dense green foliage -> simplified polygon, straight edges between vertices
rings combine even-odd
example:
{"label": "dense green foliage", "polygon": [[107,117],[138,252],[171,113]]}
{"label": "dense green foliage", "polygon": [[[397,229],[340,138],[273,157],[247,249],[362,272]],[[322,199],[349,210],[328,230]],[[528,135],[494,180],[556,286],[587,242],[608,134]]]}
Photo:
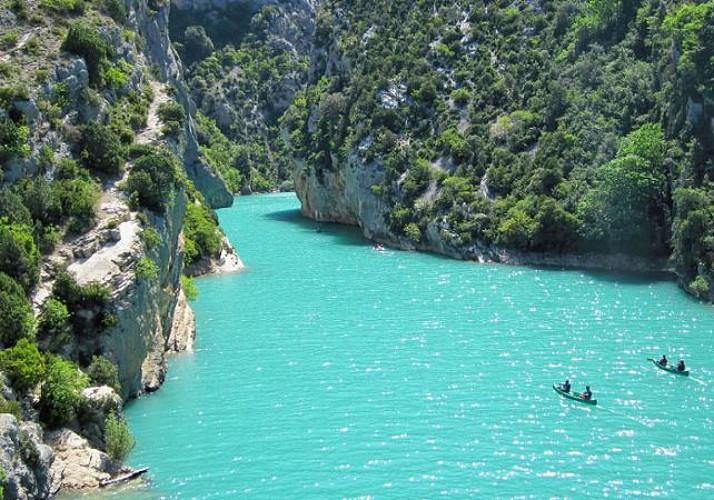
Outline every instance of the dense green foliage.
{"label": "dense green foliage", "polygon": [[81,400],[81,391],[88,385],[88,377],[73,362],[57,357],[48,357],[47,375],[42,387],[40,402],[41,419],[52,428],[58,427],[71,421],[76,417]]}
{"label": "dense green foliage", "polygon": [[7,347],[14,345],[18,340],[32,336],[34,327],[34,318],[31,306],[21,286],[7,274],[0,272],[0,339],[3,345]]}
{"label": "dense green foliage", "polygon": [[[171,10],[170,34],[187,66],[187,79],[199,110],[203,115],[198,122],[198,139],[213,167],[220,171],[233,191],[264,191],[277,188],[290,179],[290,159],[289,152],[280,136],[277,120],[288,104],[299,84],[306,79],[309,63],[307,56],[285,44],[281,37],[299,36],[291,32],[289,16],[281,17],[276,6],[267,6],[256,12],[250,12],[247,4],[238,3],[228,5],[224,14],[217,17],[210,12]],[[293,34],[272,35],[271,28],[277,26]]]}
{"label": "dense green foliage", "polygon": [[37,282],[39,277],[40,254],[34,239],[32,229],[24,224],[13,224],[0,220],[0,271],[13,278],[29,293]]}
{"label": "dense green foliage", "polygon": [[37,338],[40,345],[45,351],[58,352],[72,339],[73,331],[70,314],[65,304],[59,300],[51,297],[46,302],[39,317]]}
{"label": "dense green foliage", "polygon": [[44,360],[36,345],[32,343],[27,339],[23,338],[13,347],[0,352],[0,365],[3,371],[9,378],[14,389],[19,392],[23,393],[35,387],[45,377],[45,365]]}
{"label": "dense green foliage", "polygon": [[[115,320],[114,316],[111,312],[111,292],[106,286],[93,282],[81,287],[68,272],[60,272],[55,280],[52,291],[52,297],[57,301],[65,305],[68,311],[85,311],[82,315],[70,314],[69,319],[74,335],[80,339],[85,339],[93,336],[100,331],[112,325]],[[59,330],[63,329],[62,322],[57,320]],[[56,319],[62,319],[60,310]]]}
{"label": "dense green foliage", "polygon": [[106,385],[113,388],[115,391],[119,392],[121,388],[117,366],[109,360],[102,356],[94,356],[86,370],[88,376],[92,385]]}
{"label": "dense green foliage", "polygon": [[170,198],[170,194],[183,185],[183,178],[177,158],[171,152],[152,149],[135,160],[127,182],[127,190],[136,204],[163,215],[167,204]]}
{"label": "dense green foliage", "polygon": [[203,257],[216,257],[220,251],[221,247],[222,234],[219,229],[217,219],[215,215],[205,204],[197,203],[188,203],[184,227],[185,245],[185,263],[189,265],[199,260]]}
{"label": "dense green foliage", "polygon": [[29,153],[29,149],[27,142],[29,131],[27,125],[21,123],[17,123],[8,117],[4,116],[0,116],[0,162],[16,155],[25,155]]}
{"label": "dense green foliage", "polygon": [[172,101],[160,104],[157,110],[158,115],[164,124],[162,130],[165,135],[175,137],[179,134],[186,119],[185,113],[183,107],[176,102]]}
{"label": "dense green foliage", "polygon": [[97,87],[101,82],[101,77],[100,66],[111,54],[111,50],[109,46],[100,36],[96,28],[84,22],[80,21],[71,24],[66,37],[62,45],[62,49],[80,56],[85,59],[89,73],[90,82]]}
{"label": "dense green foliage", "polygon": [[707,236],[713,228],[710,188],[714,139],[712,127],[714,87],[713,43],[714,2],[643,0],[631,2],[603,0],[556,2],[472,2],[466,6],[444,1],[329,1],[323,2],[318,18],[317,41],[321,47],[333,46],[348,65],[318,65],[314,80],[281,118],[295,154],[321,179],[323,174],[343,167],[352,153],[366,163],[377,160],[383,168],[385,180],[372,188],[392,209],[387,221],[393,232],[419,243],[429,225],[435,225],[442,237],[455,246],[467,246],[476,241],[527,251],[621,253],[652,258],[672,256],[679,273],[700,292],[708,288],[714,267],[714,252]]}
{"label": "dense green foliage", "polygon": [[105,424],[105,448],[108,455],[114,460],[119,462],[123,462],[135,446],[135,441],[125,420],[121,420],[112,412],[107,418]]}
{"label": "dense green foliage", "polygon": [[80,157],[85,167],[96,172],[101,172],[113,175],[122,172],[124,161],[124,152],[120,140],[110,128],[94,122],[90,122],[82,127],[82,137],[79,145]]}

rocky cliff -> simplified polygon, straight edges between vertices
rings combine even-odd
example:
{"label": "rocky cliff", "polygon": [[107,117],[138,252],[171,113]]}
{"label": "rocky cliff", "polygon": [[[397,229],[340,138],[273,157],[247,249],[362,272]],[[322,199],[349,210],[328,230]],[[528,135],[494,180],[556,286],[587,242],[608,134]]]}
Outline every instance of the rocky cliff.
{"label": "rocky cliff", "polygon": [[705,62],[713,53],[705,38],[714,16],[714,3],[656,2],[637,4],[616,1],[599,11],[592,2],[571,1],[558,6],[545,2],[517,2],[504,6],[461,6],[443,1],[424,6],[406,2],[334,1],[323,3],[317,14],[311,81],[281,119],[294,154],[295,185],[305,216],[359,225],[366,236],[401,248],[434,251],[458,258],[515,263],[629,270],[674,270],[686,291],[712,299],[713,267],[706,241],[714,221],[707,212],[711,204],[709,156],[714,151],[711,69]]}
{"label": "rocky cliff", "polygon": [[[42,263],[41,278],[31,297],[37,314],[43,311],[58,275],[66,271],[80,286],[110,291],[104,307],[73,310],[73,317],[85,326],[85,334],[78,334],[54,350],[84,367],[98,354],[117,366],[121,399],[158,389],[165,377],[169,353],[191,348],[196,325],[181,284],[184,254],[184,220],[188,204],[206,203],[212,207],[228,207],[234,199],[221,178],[211,170],[198,148],[192,117],[192,104],[182,78],[182,66],[171,46],[168,33],[169,6],[166,2],[121,2],[121,24],[98,16],[97,35],[108,47],[106,65],[102,67],[104,88],[97,85],[96,67],[87,63],[87,58],[60,51],[60,41],[52,27],[53,11],[45,21],[40,10],[39,27],[29,27],[16,11],[0,9],[0,26],[22,34],[15,48],[2,58],[45,77],[41,85],[27,85],[23,91],[12,91],[3,105],[27,124],[27,151],[3,159],[3,188],[9,190],[27,179],[42,175],[52,183],[60,170],[55,167],[61,159],[87,160],[77,149],[77,130],[89,122],[110,123],[108,130],[120,130],[138,153],[122,166],[123,175],[100,173],[101,188],[93,222],[86,232],[67,231]],[[7,475],[3,482],[6,498],[46,498],[62,489],[96,487],[118,469],[118,464],[102,452],[104,419],[111,411],[121,413],[121,400],[112,390],[109,400],[94,386],[81,396],[83,406],[78,418],[51,432],[45,432],[36,422],[38,415],[34,408],[42,389],[38,387],[25,397],[6,389],[3,399],[21,405],[14,416],[0,414],[0,464]],[[176,158],[184,174],[176,173],[172,184],[158,186],[164,193],[158,209],[145,209],[136,194],[128,191],[135,159],[156,150]],[[161,105],[176,102],[182,111],[180,126],[167,133],[166,117],[161,115]],[[44,37],[40,51],[52,51],[52,58],[22,50],[22,42]],[[225,239],[223,252],[231,270],[242,265]],[[143,124],[126,114],[143,109],[145,113]],[[202,195],[195,195],[181,179],[186,176]],[[7,83],[22,85],[22,74]],[[97,396],[103,402],[90,411]],[[133,133],[123,123],[133,124]],[[0,119],[7,119],[2,109]]]}

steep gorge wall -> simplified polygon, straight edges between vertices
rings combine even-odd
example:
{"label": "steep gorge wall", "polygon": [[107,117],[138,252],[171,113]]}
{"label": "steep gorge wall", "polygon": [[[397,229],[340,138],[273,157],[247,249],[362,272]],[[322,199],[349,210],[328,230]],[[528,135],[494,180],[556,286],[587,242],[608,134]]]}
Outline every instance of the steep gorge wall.
{"label": "steep gorge wall", "polygon": [[[88,359],[99,353],[118,366],[123,400],[158,389],[165,377],[168,354],[191,347],[195,328],[192,311],[183,292],[180,279],[183,267],[183,228],[188,200],[185,188],[173,189],[169,199],[162,200],[166,207],[164,213],[136,212],[122,188],[125,178],[105,179],[95,226],[88,233],[67,237],[43,263],[41,281],[33,296],[34,306],[38,312],[49,296],[54,279],[59,271],[66,269],[82,285],[97,283],[107,286],[111,293],[112,322],[91,338],[74,339],[63,349],[75,359]],[[133,91],[141,95],[148,85],[155,89],[146,129],[137,135],[137,143],[148,145],[162,145],[175,153],[186,174],[213,208],[231,206],[233,198],[220,177],[213,173],[199,151],[191,117],[191,102],[182,79],[181,63],[171,47],[168,33],[169,3],[127,2],[128,23],[124,29],[107,25],[101,28],[100,36],[111,43],[117,57],[130,64],[131,73],[122,93]],[[99,390],[96,414],[92,422],[70,422],[67,427],[48,434],[34,421],[38,413],[27,404],[22,412],[23,422],[11,416],[0,420],[0,462],[7,476],[3,483],[7,498],[46,498],[64,488],[94,488],[116,471],[117,464],[97,448],[102,446],[102,429],[107,411],[121,411],[114,398]],[[58,158],[72,158],[72,142],[63,132],[78,124],[106,119],[109,107],[119,98],[114,91],[99,93],[90,87],[88,67],[82,58],[63,54],[50,70],[47,84],[31,89],[28,99],[14,102],[15,108],[22,110],[30,130],[28,155],[10,160],[5,166],[3,182],[9,184],[40,173],[42,151],[51,149]],[[188,117],[178,137],[163,137],[156,118],[157,101],[165,98],[170,87]],[[51,124],[42,102],[52,100],[59,89],[66,89],[70,111],[64,129]],[[155,264],[156,276],[143,276],[139,270],[141,261],[147,259]],[[147,226],[159,236],[150,246],[142,239],[141,234]],[[13,401],[19,398],[3,384],[5,400]],[[97,311],[76,311],[90,322]],[[85,395],[86,408],[91,408],[93,393]],[[241,264],[235,255],[233,270]],[[126,32],[134,32],[136,37],[127,39]]]}

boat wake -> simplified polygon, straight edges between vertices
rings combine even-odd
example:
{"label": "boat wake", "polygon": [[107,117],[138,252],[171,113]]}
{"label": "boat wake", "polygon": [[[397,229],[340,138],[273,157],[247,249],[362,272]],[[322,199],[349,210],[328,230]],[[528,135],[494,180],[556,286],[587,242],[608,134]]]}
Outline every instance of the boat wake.
{"label": "boat wake", "polygon": [[612,414],[618,415],[628,419],[646,426],[646,427],[653,428],[655,424],[652,420],[644,417],[636,417],[632,416],[620,411],[608,408],[601,406],[596,407],[601,410],[606,411]]}

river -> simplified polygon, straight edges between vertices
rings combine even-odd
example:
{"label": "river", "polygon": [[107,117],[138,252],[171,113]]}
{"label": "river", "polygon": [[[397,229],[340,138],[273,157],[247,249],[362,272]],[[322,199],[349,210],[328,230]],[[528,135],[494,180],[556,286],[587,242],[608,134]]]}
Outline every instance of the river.
{"label": "river", "polygon": [[[195,353],[174,357],[163,389],[128,405],[127,416],[138,443],[129,463],[151,468],[146,486],[120,490],[119,498],[319,498],[550,497],[662,495],[701,499],[714,497],[714,442],[712,405],[714,308],[682,293],[673,282],[651,277],[481,264],[451,260],[434,255],[390,250],[379,252],[353,228],[313,222],[300,217],[294,194],[239,197],[232,208],[219,211],[220,223],[248,267],[243,273],[198,279],[199,297],[194,303],[198,333]],[[596,408],[561,398],[551,387],[568,377],[577,391],[589,383],[598,402]],[[658,370],[646,357],[685,358],[693,376],[681,377]]]}

